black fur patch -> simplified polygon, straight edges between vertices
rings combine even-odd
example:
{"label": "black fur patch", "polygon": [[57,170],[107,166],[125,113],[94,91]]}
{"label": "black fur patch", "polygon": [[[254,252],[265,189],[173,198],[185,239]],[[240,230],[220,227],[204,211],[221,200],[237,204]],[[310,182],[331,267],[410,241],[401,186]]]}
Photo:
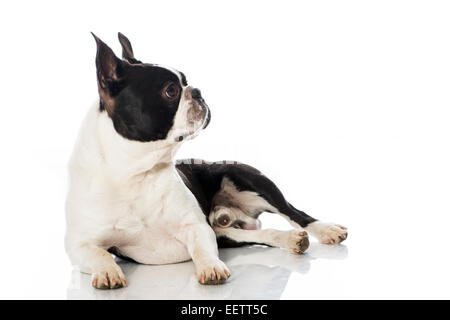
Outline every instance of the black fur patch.
{"label": "black fur patch", "polygon": [[217,238],[217,240],[218,246],[221,248],[233,248],[245,246],[250,245],[262,245],[270,247],[273,247],[265,243],[251,242],[239,242],[231,239],[225,236],[221,236]]}
{"label": "black fur patch", "polygon": [[181,88],[178,77],[172,72],[168,70],[157,66],[142,64],[129,65],[126,71],[125,86],[120,93],[115,96],[115,105],[113,114],[111,115],[116,131],[124,137],[128,139],[146,142],[165,139],[173,124],[174,118],[178,108],[180,97],[174,100],[165,99],[163,89],[168,82],[173,82]]}
{"label": "black fur patch", "polygon": [[185,76],[184,73],[180,72],[181,78],[181,82],[183,86],[187,86],[187,81]]}

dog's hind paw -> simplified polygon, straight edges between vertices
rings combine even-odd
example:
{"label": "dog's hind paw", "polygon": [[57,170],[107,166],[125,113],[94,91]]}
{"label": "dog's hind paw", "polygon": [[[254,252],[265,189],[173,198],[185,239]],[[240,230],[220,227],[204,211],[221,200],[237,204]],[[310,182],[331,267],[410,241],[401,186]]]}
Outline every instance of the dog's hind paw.
{"label": "dog's hind paw", "polygon": [[322,243],[327,244],[332,244],[339,243],[347,239],[348,235],[347,228],[341,225],[330,223],[324,223],[319,221],[315,221],[317,222],[310,223],[305,229],[314,236]]}

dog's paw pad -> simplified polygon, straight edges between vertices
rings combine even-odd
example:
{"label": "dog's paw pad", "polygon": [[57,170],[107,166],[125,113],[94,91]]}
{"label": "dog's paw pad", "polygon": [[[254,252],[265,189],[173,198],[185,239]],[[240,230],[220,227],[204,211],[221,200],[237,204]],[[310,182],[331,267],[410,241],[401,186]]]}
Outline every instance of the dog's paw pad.
{"label": "dog's paw pad", "polygon": [[200,283],[206,285],[213,285],[220,284],[226,281],[231,275],[226,265],[222,261],[218,260],[214,260],[212,261],[204,262],[197,266],[197,270],[196,275]]}
{"label": "dog's paw pad", "polygon": [[126,281],[125,277],[120,269],[116,271],[116,268],[109,268],[109,269],[96,272],[92,274],[92,286],[98,289],[115,289],[127,286],[126,285]]}
{"label": "dog's paw pad", "polygon": [[309,241],[308,234],[304,231],[295,230],[291,230],[288,235],[286,242],[285,248],[291,251],[296,254],[301,254],[305,252],[308,248],[309,246]]}

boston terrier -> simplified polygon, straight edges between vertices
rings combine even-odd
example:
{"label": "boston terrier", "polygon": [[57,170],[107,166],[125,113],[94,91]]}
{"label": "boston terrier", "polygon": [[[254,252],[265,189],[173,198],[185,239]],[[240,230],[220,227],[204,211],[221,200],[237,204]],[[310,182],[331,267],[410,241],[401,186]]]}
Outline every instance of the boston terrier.
{"label": "boston terrier", "polygon": [[[122,59],[118,58],[106,44],[93,34],[97,46],[96,65],[99,100],[88,112],[81,129],[69,165],[69,189],[66,201],[66,229],[65,246],[72,263],[83,272],[92,274],[92,286],[101,289],[126,287],[125,277],[113,255],[145,264],[165,264],[193,260],[196,277],[201,284],[220,284],[230,277],[230,271],[218,256],[218,245],[227,247],[248,244],[262,244],[284,248],[296,254],[303,253],[309,246],[307,231],[324,243],[339,243],[347,238],[346,228],[340,225],[319,222],[287,202],[275,184],[257,170],[247,165],[229,161],[213,163],[192,159],[175,162],[173,158],[183,142],[194,138],[210,123],[211,113],[199,90],[189,85],[184,73],[169,67],[141,62],[134,57],[131,42],[119,32],[119,40],[122,47]],[[264,211],[285,217],[295,229],[291,231],[261,230],[258,216]]]}

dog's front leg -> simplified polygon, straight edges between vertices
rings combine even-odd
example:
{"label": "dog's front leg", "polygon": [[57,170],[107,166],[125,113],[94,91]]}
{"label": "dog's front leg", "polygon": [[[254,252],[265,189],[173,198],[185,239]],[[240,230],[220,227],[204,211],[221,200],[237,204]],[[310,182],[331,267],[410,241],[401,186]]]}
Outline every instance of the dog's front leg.
{"label": "dog's front leg", "polygon": [[190,255],[194,263],[196,272],[196,276],[201,284],[220,284],[230,277],[230,273],[226,265],[218,258],[218,249],[215,234],[211,227],[205,223],[198,223],[184,226],[178,237],[187,247]]}
{"label": "dog's front leg", "polygon": [[89,244],[84,244],[80,245],[68,246],[67,251],[71,260],[73,265],[79,267],[81,272],[85,273],[92,274],[92,284],[95,288],[102,289],[113,289],[122,287],[126,285],[125,277],[121,269],[114,260],[113,256],[104,249],[95,245]]}

